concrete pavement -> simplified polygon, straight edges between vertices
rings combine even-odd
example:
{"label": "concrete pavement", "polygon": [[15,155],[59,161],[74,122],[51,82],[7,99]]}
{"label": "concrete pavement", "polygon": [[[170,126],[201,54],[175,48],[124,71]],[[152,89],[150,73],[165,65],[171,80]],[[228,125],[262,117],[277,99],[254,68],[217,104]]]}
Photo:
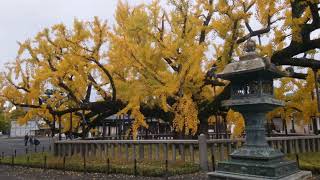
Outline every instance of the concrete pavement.
{"label": "concrete pavement", "polygon": [[[5,137],[7,138],[2,137],[1,139],[0,137],[0,156],[2,153],[3,152],[5,156],[9,156],[13,155],[15,150],[16,150],[17,155],[25,154],[27,147],[29,152],[34,151],[35,151],[35,147],[28,142],[28,146],[25,146],[24,142],[24,138],[11,138]],[[49,146],[50,146],[52,142],[52,138],[44,137],[38,137],[36,138],[40,141],[40,145],[37,146],[37,152],[42,151],[42,148],[44,148],[46,152],[47,151],[49,150]]]}

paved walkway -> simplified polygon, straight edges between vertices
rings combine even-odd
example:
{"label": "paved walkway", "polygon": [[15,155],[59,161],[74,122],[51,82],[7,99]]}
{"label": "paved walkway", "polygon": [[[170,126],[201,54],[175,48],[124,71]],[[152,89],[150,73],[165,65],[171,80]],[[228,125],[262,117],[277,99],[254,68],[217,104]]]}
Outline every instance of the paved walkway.
{"label": "paved walkway", "polygon": [[[19,166],[12,167],[8,166],[0,165],[0,179],[11,180],[42,180],[46,179],[47,180],[86,180],[93,179],[98,180],[102,179],[113,180],[163,180],[166,178],[160,177],[153,178],[151,177],[137,177],[130,175],[114,174],[108,175],[100,173],[89,173],[85,174],[81,172],[65,172],[57,170],[47,170],[45,171],[41,169],[33,168],[17,167]],[[178,176],[169,177],[168,180],[206,180],[207,178],[205,173],[197,173],[193,174]]]}
{"label": "paved walkway", "polygon": [[[11,155],[15,152],[13,151],[16,150],[17,155],[24,154],[26,150],[26,148],[28,148],[29,152],[35,150],[34,146],[29,145],[29,142],[27,147],[26,145],[25,147],[24,143],[24,139],[22,138],[0,138],[0,156],[2,152],[3,152],[5,156],[10,155]],[[37,149],[38,153],[40,151],[42,151],[43,146],[46,152],[49,148],[50,143],[51,145],[52,139],[50,138],[44,137],[42,138],[36,138],[40,141],[40,145],[38,145]]]}

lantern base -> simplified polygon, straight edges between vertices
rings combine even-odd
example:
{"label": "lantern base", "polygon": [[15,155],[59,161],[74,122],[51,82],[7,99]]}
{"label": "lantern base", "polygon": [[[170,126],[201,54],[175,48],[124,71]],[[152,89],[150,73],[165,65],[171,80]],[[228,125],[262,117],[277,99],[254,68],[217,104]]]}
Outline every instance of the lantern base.
{"label": "lantern base", "polygon": [[273,179],[282,180],[308,180],[312,178],[312,173],[309,171],[299,171],[295,173],[285,177],[279,178],[275,178],[256,176],[252,176],[236,174],[221,172],[215,171],[217,172],[208,173],[208,179],[211,180],[264,180],[268,179],[273,180]]}
{"label": "lantern base", "polygon": [[281,160],[277,161],[268,161],[270,162],[261,161],[247,160],[249,161],[243,160],[230,160],[232,161],[227,161],[219,162],[218,164],[217,171],[221,173],[234,174],[246,175],[251,176],[260,176],[265,178],[276,179],[282,178],[295,173],[299,171],[296,162],[292,161]]}
{"label": "lantern base", "polygon": [[277,149],[270,147],[266,144],[266,145],[259,146],[255,145],[244,145],[244,146],[240,148],[235,150],[230,156],[233,158],[231,159],[241,159],[246,160],[247,163],[250,160],[264,160],[264,162],[271,161],[278,161],[282,159],[283,159],[284,155],[282,152]]}

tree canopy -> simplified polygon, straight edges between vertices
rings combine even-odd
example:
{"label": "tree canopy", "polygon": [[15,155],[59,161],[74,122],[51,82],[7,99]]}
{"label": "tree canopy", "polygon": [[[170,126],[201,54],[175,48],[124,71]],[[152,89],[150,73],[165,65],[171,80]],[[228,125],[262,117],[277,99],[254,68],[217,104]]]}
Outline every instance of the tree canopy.
{"label": "tree canopy", "polygon": [[[188,134],[194,134],[202,130],[201,126],[208,124],[208,118],[224,110],[220,108],[220,101],[228,96],[228,82],[215,78],[215,74],[223,69],[226,64],[236,60],[243,54],[242,43],[253,37],[258,43],[258,53],[271,59],[271,61],[285,70],[282,65],[302,67],[317,70],[320,66],[320,61],[315,59],[319,53],[320,42],[319,31],[320,26],[319,5],[318,0],[295,0],[277,1],[255,0],[248,1],[238,0],[167,0],[165,6],[160,0],[156,0],[151,3],[132,6],[124,1],[119,1],[115,15],[115,24],[111,25],[95,17],[92,21],[74,20],[73,27],[69,28],[62,24],[55,25],[40,32],[33,38],[21,43],[16,60],[8,64],[1,76],[2,82],[0,87],[2,102],[9,101],[15,106],[28,107],[29,111],[20,121],[24,122],[35,116],[42,116],[49,123],[53,122],[56,116],[61,118],[62,123],[70,125],[67,114],[71,113],[74,128],[81,126],[86,132],[94,127],[96,122],[115,113],[129,113],[135,118],[132,130],[135,135],[139,127],[149,127],[144,118],[148,116],[158,117],[171,122],[176,131]],[[287,69],[288,80],[282,80],[278,95],[279,99],[286,93],[284,88],[293,83],[299,90],[293,90],[296,99],[292,103],[300,101],[301,94],[306,87],[310,91],[311,81],[310,74],[296,68]],[[229,110],[228,122],[243,126],[238,120],[240,116]],[[301,110],[307,113],[308,109]]]}

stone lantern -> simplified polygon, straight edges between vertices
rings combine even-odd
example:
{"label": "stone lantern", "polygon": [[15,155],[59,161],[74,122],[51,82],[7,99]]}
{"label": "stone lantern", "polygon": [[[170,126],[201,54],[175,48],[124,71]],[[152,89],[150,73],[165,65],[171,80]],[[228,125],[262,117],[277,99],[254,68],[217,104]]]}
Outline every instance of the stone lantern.
{"label": "stone lantern", "polygon": [[245,55],[240,57],[240,61],[228,64],[223,71],[217,75],[220,79],[230,80],[231,94],[230,99],[222,101],[222,106],[235,110],[241,113],[245,120],[245,144],[240,148],[236,150],[230,155],[231,159],[228,161],[219,162],[215,172],[208,174],[209,179],[222,180],[236,180],[240,179],[244,180],[273,179],[303,179],[302,177],[311,176],[311,172],[300,171],[297,166],[297,162],[284,160],[284,154],[278,150],[273,148],[268,145],[265,134],[265,129],[266,113],[277,107],[285,105],[282,101],[275,99],[273,95],[273,79],[282,77],[286,75],[273,64],[267,58],[259,56],[255,51],[256,45],[254,41],[248,40],[245,45]]}

